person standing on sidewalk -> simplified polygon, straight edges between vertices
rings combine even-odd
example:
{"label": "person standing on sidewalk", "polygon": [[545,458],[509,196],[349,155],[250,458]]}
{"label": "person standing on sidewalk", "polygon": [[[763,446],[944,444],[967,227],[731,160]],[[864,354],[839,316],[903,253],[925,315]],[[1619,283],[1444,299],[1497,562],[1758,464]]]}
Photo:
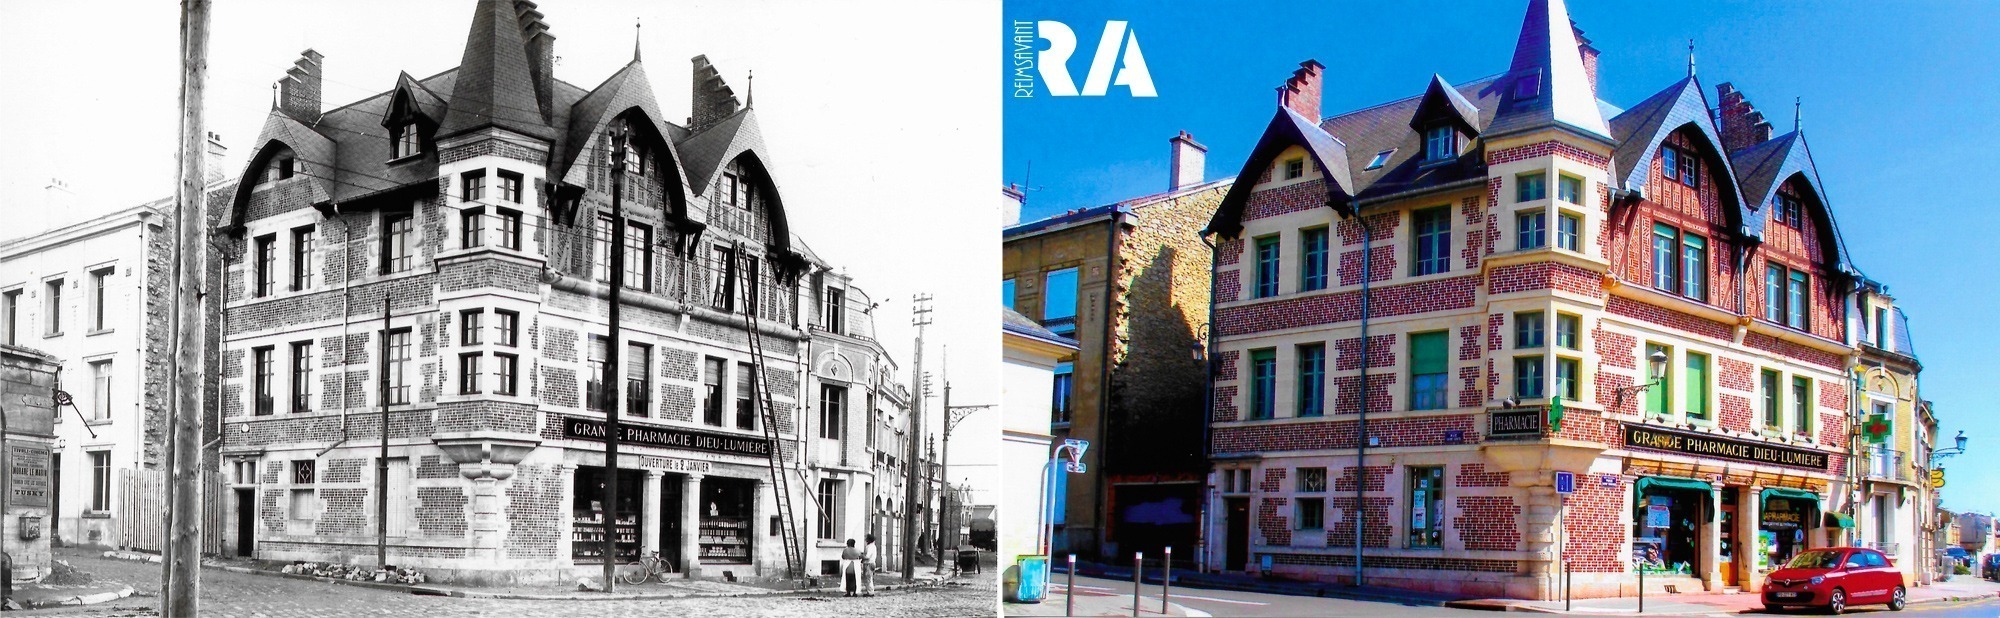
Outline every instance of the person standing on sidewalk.
{"label": "person standing on sidewalk", "polygon": [[841,556],[843,587],[846,597],[856,597],[862,570],[864,554],[857,548],[855,539],[848,539]]}
{"label": "person standing on sidewalk", "polygon": [[863,559],[860,573],[863,596],[874,597],[874,573],[880,559],[880,553],[877,539],[874,533],[867,533],[865,537],[865,544],[863,550]]}

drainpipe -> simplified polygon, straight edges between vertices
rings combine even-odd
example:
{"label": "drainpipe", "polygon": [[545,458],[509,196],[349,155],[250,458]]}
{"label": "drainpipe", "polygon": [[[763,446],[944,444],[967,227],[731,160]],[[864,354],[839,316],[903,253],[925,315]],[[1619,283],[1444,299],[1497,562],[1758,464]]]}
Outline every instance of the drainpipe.
{"label": "drainpipe", "polygon": [[[1214,327],[1217,298],[1214,282],[1214,265],[1218,259],[1219,247],[1204,233],[1197,237],[1211,252],[1210,289],[1208,296],[1208,312],[1204,332],[1206,340],[1203,358],[1203,397],[1201,411],[1202,440],[1201,446],[1204,465],[1213,473],[1212,458],[1212,424],[1214,361],[1217,334]],[[1203,484],[1197,548],[1197,572],[1207,573],[1208,532],[1212,513],[1210,494],[1211,485],[1206,480]]]}
{"label": "drainpipe", "polygon": [[1105,293],[1102,317],[1102,335],[1100,341],[1100,370],[1097,448],[1100,453],[1097,490],[1093,503],[1097,549],[1092,552],[1101,554],[1110,527],[1104,516],[1105,504],[1111,492],[1104,463],[1110,461],[1108,448],[1110,431],[1107,427],[1111,404],[1111,361],[1113,356],[1112,323],[1114,316],[1115,290],[1120,260],[1117,250],[1122,212],[1114,209],[1108,220],[1105,256]]}
{"label": "drainpipe", "polygon": [[[349,314],[351,299],[351,289],[354,276],[350,271],[353,261],[350,253],[354,250],[351,235],[352,221],[348,219],[341,219],[343,226],[342,243],[348,246],[344,259],[348,265],[342,269],[343,279],[341,302],[341,336],[342,356],[339,366],[345,371],[349,343],[348,338],[351,321]],[[345,443],[349,437],[349,416],[346,403],[349,397],[344,383],[341,395],[341,433],[339,439],[316,453],[315,458],[322,457],[327,453]],[[332,202],[332,208],[337,218],[341,215],[339,202]]]}
{"label": "drainpipe", "polygon": [[1372,279],[1372,230],[1365,218],[1357,211],[1353,218],[1362,227],[1364,242],[1360,310],[1360,398],[1358,406],[1356,489],[1354,554],[1355,558],[1355,570],[1354,587],[1364,586],[1363,551],[1365,532],[1365,458],[1368,445],[1366,399],[1368,390],[1366,380],[1370,360],[1368,335],[1370,283]]}

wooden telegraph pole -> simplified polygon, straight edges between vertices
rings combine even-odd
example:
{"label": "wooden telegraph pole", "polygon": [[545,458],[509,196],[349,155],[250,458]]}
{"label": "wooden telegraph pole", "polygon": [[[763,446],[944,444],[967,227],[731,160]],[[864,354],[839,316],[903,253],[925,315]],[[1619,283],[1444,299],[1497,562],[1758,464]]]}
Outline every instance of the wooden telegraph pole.
{"label": "wooden telegraph pole", "polygon": [[625,174],[629,163],[626,159],[626,141],[630,137],[624,121],[619,120],[608,134],[612,163],[611,243],[608,249],[609,279],[608,338],[600,394],[606,415],[603,508],[603,590],[608,593],[615,590],[619,471],[618,461],[619,431],[619,398],[617,394],[624,387],[616,380],[620,372],[621,334],[620,320],[625,260],[625,222],[622,203]]}
{"label": "wooden telegraph pole", "polygon": [[909,415],[910,430],[906,452],[906,489],[902,540],[903,556],[902,575],[905,581],[914,579],[914,564],[917,554],[917,511],[921,506],[918,484],[921,478],[919,472],[923,426],[922,422],[924,393],[923,362],[923,347],[924,327],[932,323],[929,304],[931,297],[926,294],[918,294],[913,299],[913,324],[917,329],[912,379],[913,387]]}
{"label": "wooden telegraph pole", "polygon": [[161,616],[194,616],[198,614],[202,493],[199,484],[200,434],[207,346],[202,284],[207,270],[208,243],[205,180],[205,124],[203,98],[206,67],[209,0],[183,0],[181,29],[182,69],[179,169],[176,197],[178,255],[175,318],[175,385],[172,420],[172,499],[170,504],[168,558],[163,563],[167,585],[161,600]]}

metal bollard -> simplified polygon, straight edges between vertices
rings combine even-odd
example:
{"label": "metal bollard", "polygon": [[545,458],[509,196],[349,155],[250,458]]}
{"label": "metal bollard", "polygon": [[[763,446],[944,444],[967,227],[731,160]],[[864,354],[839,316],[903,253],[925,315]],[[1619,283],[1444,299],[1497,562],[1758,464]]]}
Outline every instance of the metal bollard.
{"label": "metal bollard", "polygon": [[1074,607],[1074,597],[1076,570],[1076,557],[1073,553],[1068,555],[1068,582],[1066,592],[1066,601],[1065,616],[1075,616]]}
{"label": "metal bollard", "polygon": [[1638,589],[1638,613],[1644,613],[1644,606],[1645,591],[1644,584],[1644,566],[1639,566]]}
{"label": "metal bollard", "polygon": [[1143,570],[1143,552],[1135,552],[1134,557],[1134,583],[1132,615],[1137,618],[1140,614],[1141,585]]}
{"label": "metal bollard", "polygon": [[1565,611],[1571,611],[1571,597],[1572,575],[1572,570],[1569,564],[1565,561],[1564,566],[1564,589]]}
{"label": "metal bollard", "polygon": [[1162,615],[1166,615],[1168,611],[1170,589],[1171,581],[1171,565],[1172,549],[1170,545],[1165,548],[1165,558],[1163,563],[1162,578],[1162,607],[1161,611]]}

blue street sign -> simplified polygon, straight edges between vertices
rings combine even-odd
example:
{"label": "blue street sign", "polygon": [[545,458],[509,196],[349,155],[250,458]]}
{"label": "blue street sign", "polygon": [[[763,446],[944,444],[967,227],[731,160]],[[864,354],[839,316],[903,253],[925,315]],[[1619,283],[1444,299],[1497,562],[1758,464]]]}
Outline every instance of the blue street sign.
{"label": "blue street sign", "polygon": [[1574,493],[1575,489],[1575,477],[1573,473],[1564,471],[1555,471],[1555,478],[1556,492],[1565,495]]}

